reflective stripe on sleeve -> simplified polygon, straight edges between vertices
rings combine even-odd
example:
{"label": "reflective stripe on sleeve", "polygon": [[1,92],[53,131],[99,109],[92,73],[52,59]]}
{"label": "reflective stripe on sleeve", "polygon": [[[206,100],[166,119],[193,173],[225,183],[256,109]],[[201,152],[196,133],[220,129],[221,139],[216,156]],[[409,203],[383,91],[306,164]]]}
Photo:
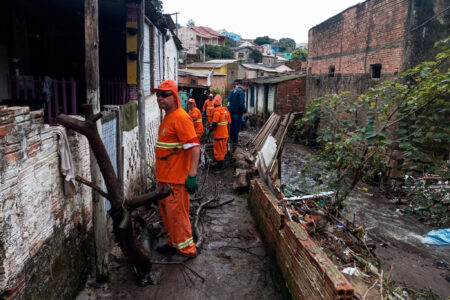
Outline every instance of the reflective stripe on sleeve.
{"label": "reflective stripe on sleeve", "polygon": [[168,143],[157,141],[156,146],[158,148],[162,148],[169,149],[176,148],[180,149],[183,148],[182,144],[180,143]]}

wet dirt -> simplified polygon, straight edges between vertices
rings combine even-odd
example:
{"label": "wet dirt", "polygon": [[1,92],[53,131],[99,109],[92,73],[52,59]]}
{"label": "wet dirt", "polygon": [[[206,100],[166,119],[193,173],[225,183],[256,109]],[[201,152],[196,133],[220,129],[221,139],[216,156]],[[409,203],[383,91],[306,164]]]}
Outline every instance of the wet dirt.
{"label": "wet dirt", "polygon": [[[403,215],[387,198],[383,196],[377,187],[361,184],[350,195],[345,203],[345,207],[342,213],[349,220],[355,219],[356,223],[364,226],[367,230],[368,234],[377,244],[375,252],[381,262],[384,271],[388,272],[392,264],[394,264],[393,278],[397,283],[401,283],[414,290],[430,290],[441,297],[445,298],[450,296],[450,246],[430,246],[422,243],[422,238],[428,231],[433,230],[429,226],[419,223],[413,219]],[[308,156],[314,153],[312,149],[298,144],[286,143],[282,156],[282,183],[292,185],[298,184],[299,173],[304,165]]]}
{"label": "wet dirt", "polygon": [[[85,289],[78,295],[77,300],[111,299],[282,299],[286,294],[278,289],[272,280],[275,270],[266,253],[266,249],[254,222],[249,209],[246,195],[240,196],[234,194],[232,190],[232,165],[228,161],[226,169],[216,173],[210,170],[205,185],[205,198],[198,201],[191,201],[191,216],[200,202],[215,196],[214,188],[216,181],[218,188],[217,193],[220,197],[220,203],[234,197],[234,201],[221,207],[202,211],[201,228],[204,232],[204,241],[198,255],[195,259],[189,260],[186,264],[204,278],[204,282],[199,278],[177,265],[153,265],[152,270],[160,274],[159,284],[142,287],[137,287],[135,273],[122,254],[120,249],[116,246],[111,249],[110,279],[107,284],[96,284],[92,278],[88,282]],[[201,185],[206,172],[203,162],[199,169],[198,179]],[[153,260],[163,260],[164,256],[153,251]],[[156,241],[151,248],[156,247]]]}

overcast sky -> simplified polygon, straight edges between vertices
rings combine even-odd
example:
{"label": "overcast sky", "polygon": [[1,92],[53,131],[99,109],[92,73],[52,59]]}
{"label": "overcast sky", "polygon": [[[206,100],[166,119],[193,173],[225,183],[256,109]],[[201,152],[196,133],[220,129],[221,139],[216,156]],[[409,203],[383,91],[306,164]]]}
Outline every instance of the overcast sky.
{"label": "overcast sky", "polygon": [[277,0],[271,1],[261,0],[162,0],[164,13],[178,13],[178,23],[184,27],[189,19],[193,19],[196,26],[207,26],[217,30],[222,29],[239,34],[244,38],[253,38],[266,35],[272,38],[279,39],[285,37],[293,38],[297,43],[308,42],[308,30],[312,27],[339,13],[349,7],[364,0]]}

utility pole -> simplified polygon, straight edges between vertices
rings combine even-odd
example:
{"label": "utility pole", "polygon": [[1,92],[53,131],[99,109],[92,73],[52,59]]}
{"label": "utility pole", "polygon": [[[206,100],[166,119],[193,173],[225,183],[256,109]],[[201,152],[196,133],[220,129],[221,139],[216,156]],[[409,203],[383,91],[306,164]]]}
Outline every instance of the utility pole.
{"label": "utility pole", "polygon": [[[99,64],[99,46],[98,23],[98,0],[84,0],[85,30],[85,60],[86,82],[87,104],[91,105],[93,114],[100,112]],[[96,277],[96,282],[103,282],[107,281],[109,276],[108,271],[108,246],[105,201],[105,199],[92,189],[93,207],[93,216],[95,247]],[[91,179],[93,184],[99,187],[104,187],[104,181],[97,162],[91,149],[91,158],[90,162],[91,172]],[[102,131],[101,128],[101,119],[96,122],[98,132],[101,138]]]}
{"label": "utility pole", "polygon": [[137,50],[138,54],[137,69],[137,79],[138,101],[138,111],[139,133],[140,173],[141,181],[141,185],[142,191],[146,191],[147,179],[147,162],[146,135],[145,112],[145,97],[143,87],[143,77],[144,53],[143,48],[144,32],[145,4],[145,0],[141,0],[138,9],[138,45]]}

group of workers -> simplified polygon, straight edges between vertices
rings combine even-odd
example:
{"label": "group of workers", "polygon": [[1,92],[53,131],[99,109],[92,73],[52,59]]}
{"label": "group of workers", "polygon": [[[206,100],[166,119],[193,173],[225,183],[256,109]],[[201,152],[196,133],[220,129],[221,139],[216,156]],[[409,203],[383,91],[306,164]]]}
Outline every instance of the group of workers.
{"label": "group of workers", "polygon": [[[158,202],[163,224],[168,236],[167,243],[156,248],[157,252],[169,254],[168,260],[172,262],[183,262],[197,256],[197,250],[193,239],[191,226],[189,218],[189,194],[194,194],[198,190],[197,171],[200,154],[200,139],[204,133],[202,114],[196,106],[195,99],[188,99],[188,108],[189,114],[182,108],[178,93],[177,84],[171,80],[160,82],[159,87],[151,90],[156,94],[159,108],[164,110],[165,114],[158,131],[158,138],[155,149],[156,167],[156,179],[159,185],[170,184],[173,192],[168,196]],[[237,138],[241,124],[242,114],[246,112],[244,101],[242,97],[245,87],[239,86],[229,96],[230,110],[222,106],[222,99],[220,95],[214,96],[210,94],[203,108],[207,121],[205,125],[207,137],[212,131],[214,139],[214,156],[218,169],[223,168],[223,162],[225,158],[229,134],[228,127],[231,122],[231,135],[232,143],[237,144]],[[236,114],[240,114],[240,119],[236,130],[233,126],[237,119]]]}

